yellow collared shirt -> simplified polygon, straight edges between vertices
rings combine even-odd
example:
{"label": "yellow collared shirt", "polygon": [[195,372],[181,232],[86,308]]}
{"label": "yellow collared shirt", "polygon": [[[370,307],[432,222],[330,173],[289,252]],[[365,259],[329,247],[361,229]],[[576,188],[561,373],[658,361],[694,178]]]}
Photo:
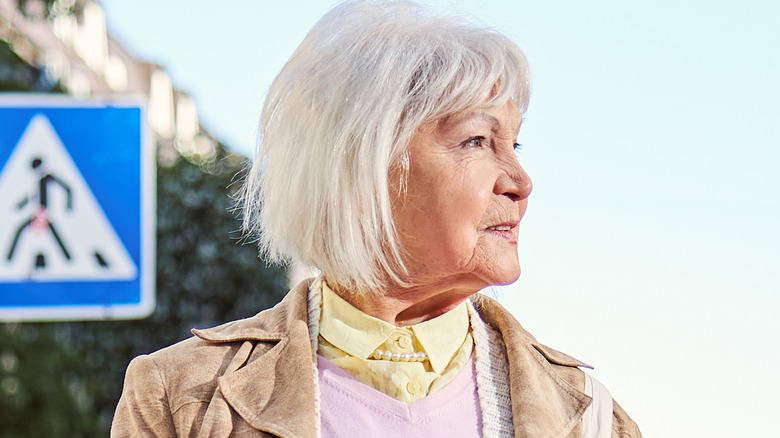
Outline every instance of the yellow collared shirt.
{"label": "yellow collared shirt", "polygon": [[[468,312],[465,301],[446,313],[435,318],[412,326],[398,327],[364,313],[337,295],[322,281],[322,308],[320,325],[318,354],[329,360],[362,382],[402,402],[411,403],[432,393],[448,384],[468,362],[473,350],[473,340],[470,329]],[[374,359],[374,353],[378,350],[400,353],[425,352],[428,358],[423,362],[405,362]]]}

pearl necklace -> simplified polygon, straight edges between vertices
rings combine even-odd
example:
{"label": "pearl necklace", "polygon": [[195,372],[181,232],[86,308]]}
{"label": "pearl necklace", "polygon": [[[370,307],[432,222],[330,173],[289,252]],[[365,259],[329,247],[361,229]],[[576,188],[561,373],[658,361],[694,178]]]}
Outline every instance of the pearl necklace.
{"label": "pearl necklace", "polygon": [[394,353],[390,351],[376,350],[372,356],[374,359],[381,360],[386,360],[400,362],[424,362],[427,358],[427,354],[424,352],[400,353]]}

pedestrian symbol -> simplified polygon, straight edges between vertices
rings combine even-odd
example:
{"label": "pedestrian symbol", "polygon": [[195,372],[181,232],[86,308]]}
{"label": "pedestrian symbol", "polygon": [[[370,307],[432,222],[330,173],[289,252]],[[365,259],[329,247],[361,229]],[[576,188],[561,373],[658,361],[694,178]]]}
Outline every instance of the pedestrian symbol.
{"label": "pedestrian symbol", "polygon": [[[36,231],[48,228],[62,251],[67,260],[71,260],[70,256],[54,226],[48,218],[47,211],[47,186],[48,182],[53,181],[59,184],[67,193],[67,209],[71,211],[72,205],[72,198],[70,188],[58,178],[50,173],[49,173],[39,179],[39,189],[34,197],[38,199],[39,203],[39,208],[32,217],[22,224],[15,233],[7,258],[11,262],[22,232],[29,228]],[[41,253],[36,256],[36,269],[41,269],[45,268],[44,255]],[[39,170],[43,161],[37,157],[32,160],[31,165],[33,169]],[[23,199],[16,208],[21,209],[31,200],[29,196]]]}
{"label": "pedestrian symbol", "polygon": [[132,259],[111,225],[96,198],[46,116],[40,114],[33,117],[0,174],[0,270],[0,281],[105,281],[134,279],[138,271]]}

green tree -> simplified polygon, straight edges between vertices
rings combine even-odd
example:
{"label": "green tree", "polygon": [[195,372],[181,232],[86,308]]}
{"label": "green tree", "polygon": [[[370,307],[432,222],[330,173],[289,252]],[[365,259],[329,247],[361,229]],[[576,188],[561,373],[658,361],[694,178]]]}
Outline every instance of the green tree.
{"label": "green tree", "polygon": [[43,72],[36,68],[27,64],[14,52],[9,44],[0,39],[0,92],[61,92],[60,87],[56,84],[50,84]]}
{"label": "green tree", "polygon": [[81,352],[64,348],[55,337],[59,335],[51,324],[4,324],[0,331],[0,429],[4,438],[41,437],[80,437],[104,435],[92,404],[92,394],[101,389],[99,381],[91,377],[92,372]]}
{"label": "green tree", "polygon": [[[134,356],[153,351],[190,336],[190,328],[211,326],[230,320],[250,316],[277,303],[286,291],[286,276],[283,270],[265,265],[258,257],[255,245],[241,245],[238,241],[239,222],[231,211],[236,183],[246,164],[246,159],[232,154],[222,145],[218,145],[215,160],[203,164],[180,158],[172,165],[157,167],[157,308],[149,318],[132,321],[98,321],[88,322],[4,324],[0,329],[0,429],[3,437],[81,437],[106,436],[121,389],[126,366]],[[20,60],[4,42],[0,42],[0,91],[59,91],[58,87],[45,84],[40,71]]]}

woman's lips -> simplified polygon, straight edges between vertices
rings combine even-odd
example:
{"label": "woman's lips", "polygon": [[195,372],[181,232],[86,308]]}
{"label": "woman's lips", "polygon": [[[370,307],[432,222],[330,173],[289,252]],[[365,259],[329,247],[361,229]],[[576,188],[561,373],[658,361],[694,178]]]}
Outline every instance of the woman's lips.
{"label": "woman's lips", "polygon": [[517,244],[517,222],[514,223],[506,223],[494,225],[485,228],[484,231],[490,234],[504,239],[512,244]]}

